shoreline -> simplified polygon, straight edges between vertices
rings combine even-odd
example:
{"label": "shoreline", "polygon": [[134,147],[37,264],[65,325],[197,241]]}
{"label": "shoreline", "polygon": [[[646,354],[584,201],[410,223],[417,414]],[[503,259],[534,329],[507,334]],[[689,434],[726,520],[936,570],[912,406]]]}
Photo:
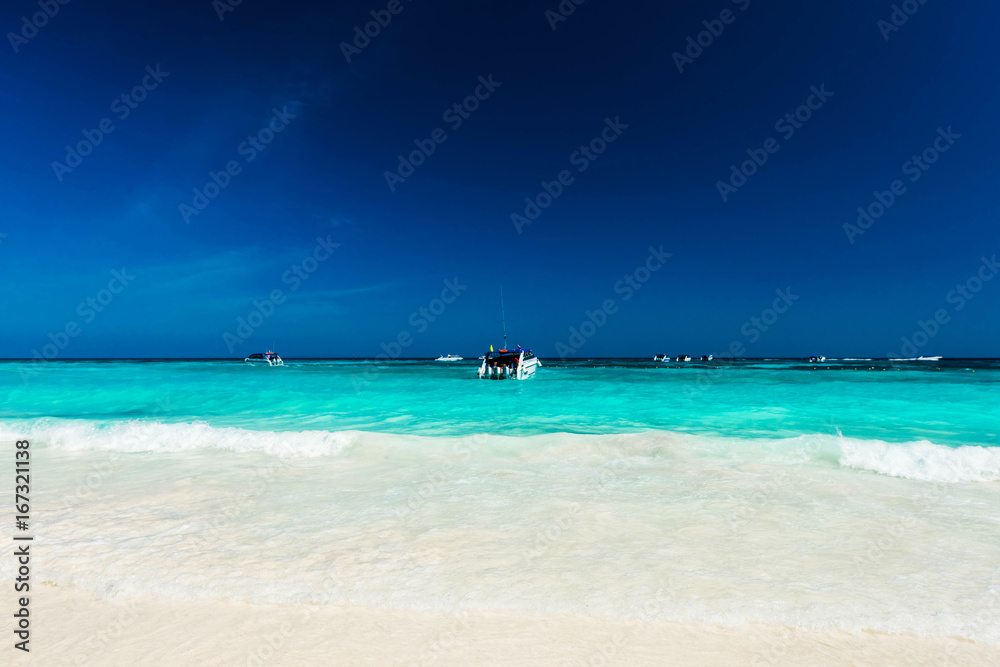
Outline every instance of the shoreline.
{"label": "shoreline", "polygon": [[[172,665],[288,665],[320,663],[423,666],[484,664],[645,665],[845,665],[868,664],[919,665],[1000,664],[1000,648],[951,637],[926,638],[870,632],[814,631],[751,623],[737,628],[667,622],[638,622],[585,616],[485,613],[417,613],[354,607],[138,599],[99,600],[86,593],[49,584],[35,584],[31,601],[32,627],[30,655],[8,648],[15,656],[10,664],[122,665],[143,664]],[[11,637],[12,621],[5,620],[4,636]]]}

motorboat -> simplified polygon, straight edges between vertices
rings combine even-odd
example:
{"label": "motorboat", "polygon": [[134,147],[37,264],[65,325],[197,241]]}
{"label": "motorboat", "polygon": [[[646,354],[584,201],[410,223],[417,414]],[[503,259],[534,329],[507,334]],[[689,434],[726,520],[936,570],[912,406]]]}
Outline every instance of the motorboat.
{"label": "motorboat", "polygon": [[670,360],[671,359],[664,354],[658,354],[654,356],[653,361],[658,362],[669,362]]}
{"label": "motorboat", "polygon": [[257,365],[266,364],[270,366],[284,366],[283,361],[278,354],[269,350],[264,353],[257,353],[251,354],[245,358],[244,362],[253,365]]}
{"label": "motorboat", "polygon": [[478,378],[483,379],[510,379],[523,380],[533,375],[541,363],[530,350],[525,350],[519,346],[513,350],[502,349],[495,351],[491,349],[484,357],[482,364],[478,370]]}
{"label": "motorboat", "polygon": [[442,362],[460,361],[464,359],[461,356],[448,354],[449,355],[444,355],[436,359],[435,361]]}
{"label": "motorboat", "polygon": [[691,360],[691,357],[687,355],[679,355],[676,357],[676,361],[681,362],[686,362]]}
{"label": "motorboat", "polygon": [[702,355],[700,359],[702,361],[711,361],[714,359],[714,355],[709,354],[711,355]]}
{"label": "motorboat", "polygon": [[501,314],[503,330],[503,348],[495,351],[491,344],[489,352],[481,357],[482,363],[478,370],[478,378],[483,379],[509,379],[524,380],[533,375],[541,363],[535,356],[530,349],[524,349],[518,344],[516,349],[506,349],[507,343],[507,337],[505,316],[503,304],[503,291],[501,285]]}
{"label": "motorboat", "polygon": [[825,362],[827,358],[824,356],[817,355],[813,355],[809,357],[809,363],[818,363]]}

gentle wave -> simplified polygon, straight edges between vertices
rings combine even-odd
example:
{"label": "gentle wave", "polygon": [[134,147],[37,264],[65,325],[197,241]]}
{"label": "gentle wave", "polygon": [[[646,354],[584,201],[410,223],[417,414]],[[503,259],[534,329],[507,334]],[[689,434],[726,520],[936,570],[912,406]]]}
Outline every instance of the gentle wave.
{"label": "gentle wave", "polygon": [[338,455],[356,439],[358,433],[350,431],[308,431],[294,432],[255,431],[232,427],[214,427],[204,422],[174,424],[139,420],[106,423],[83,420],[45,420],[24,424],[0,424],[0,439],[28,438],[41,445],[67,451],[93,450],[126,453],[171,453],[202,449],[221,449],[239,453],[259,452],[284,458],[330,456]]}
{"label": "gentle wave", "polygon": [[774,465],[831,464],[889,476],[929,482],[1000,482],[1000,448],[973,446],[952,447],[925,441],[896,443],[838,435],[810,434],[781,439],[720,437],[664,431],[650,431],[628,434],[588,434],[556,433],[519,437],[491,434],[457,437],[439,437],[379,433],[366,431],[261,431],[230,427],[214,427],[205,422],[185,423],[164,423],[144,420],[99,422],[84,420],[42,420],[0,423],[0,440],[28,437],[39,445],[65,451],[104,451],[124,453],[173,453],[204,449],[226,450],[236,453],[261,453],[284,459],[327,457],[384,455],[388,450],[401,457],[429,455],[448,450],[491,457],[547,460],[567,458],[600,466],[609,459],[656,456],[685,456],[735,459],[741,462],[763,462]]}

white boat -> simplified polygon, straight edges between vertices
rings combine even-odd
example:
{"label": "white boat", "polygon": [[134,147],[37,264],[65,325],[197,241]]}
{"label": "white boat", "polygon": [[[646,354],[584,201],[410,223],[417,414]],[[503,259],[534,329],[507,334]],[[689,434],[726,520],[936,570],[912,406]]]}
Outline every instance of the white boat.
{"label": "white boat", "polygon": [[278,354],[269,350],[267,352],[250,354],[244,361],[249,364],[254,365],[266,364],[270,366],[284,366],[283,361]]}
{"label": "white boat", "polygon": [[680,355],[676,357],[676,361],[681,362],[686,362],[691,360],[691,357],[687,355]]}
{"label": "white boat", "polygon": [[671,359],[664,354],[658,354],[654,356],[653,361],[658,362],[669,362],[670,360]]}
{"label": "white boat", "polygon": [[809,363],[818,363],[825,362],[827,358],[824,356],[817,355],[813,355],[809,357]]}
{"label": "white boat", "polygon": [[714,355],[709,354],[711,355],[702,355],[701,357],[701,361],[711,361],[714,359]]}
{"label": "white boat", "polygon": [[530,350],[525,350],[519,345],[513,350],[506,349],[507,339],[505,317],[503,305],[503,291],[501,285],[501,311],[504,336],[504,348],[496,351],[490,345],[490,351],[479,359],[483,360],[478,370],[478,378],[483,379],[510,379],[523,380],[533,375],[541,363]]}
{"label": "white boat", "polygon": [[463,357],[455,355],[449,355],[444,355],[434,360],[440,362],[445,362],[458,361],[463,360]]}
{"label": "white boat", "polygon": [[510,379],[523,380],[533,375],[541,363],[534,355],[531,350],[524,350],[519,346],[514,350],[503,349],[496,351],[492,350],[485,355],[482,363],[478,370],[478,378],[483,379]]}

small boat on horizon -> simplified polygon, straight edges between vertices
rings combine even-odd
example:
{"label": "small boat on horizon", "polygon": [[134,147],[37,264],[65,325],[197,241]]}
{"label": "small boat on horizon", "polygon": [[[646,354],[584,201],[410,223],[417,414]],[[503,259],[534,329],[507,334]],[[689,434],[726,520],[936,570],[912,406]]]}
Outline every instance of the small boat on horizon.
{"label": "small boat on horizon", "polygon": [[251,354],[244,359],[245,363],[252,365],[266,364],[270,366],[282,366],[284,365],[283,361],[278,354],[270,350],[264,353],[257,353]]}
{"label": "small boat on horizon", "polygon": [[819,355],[813,355],[808,358],[809,363],[820,363],[826,361],[826,357]]}
{"label": "small boat on horizon", "polygon": [[691,360],[691,357],[688,355],[679,355],[676,357],[676,361],[681,362],[686,362]]}
{"label": "small boat on horizon", "polygon": [[441,362],[457,361],[464,360],[462,356],[447,354],[449,355],[444,355],[434,360],[436,361]]}
{"label": "small boat on horizon", "polygon": [[669,362],[670,360],[671,359],[664,354],[657,354],[655,355],[654,356],[653,361],[658,362]]}
{"label": "small boat on horizon", "polygon": [[708,354],[710,355],[702,355],[701,357],[701,361],[711,361],[714,359],[714,355]]}

